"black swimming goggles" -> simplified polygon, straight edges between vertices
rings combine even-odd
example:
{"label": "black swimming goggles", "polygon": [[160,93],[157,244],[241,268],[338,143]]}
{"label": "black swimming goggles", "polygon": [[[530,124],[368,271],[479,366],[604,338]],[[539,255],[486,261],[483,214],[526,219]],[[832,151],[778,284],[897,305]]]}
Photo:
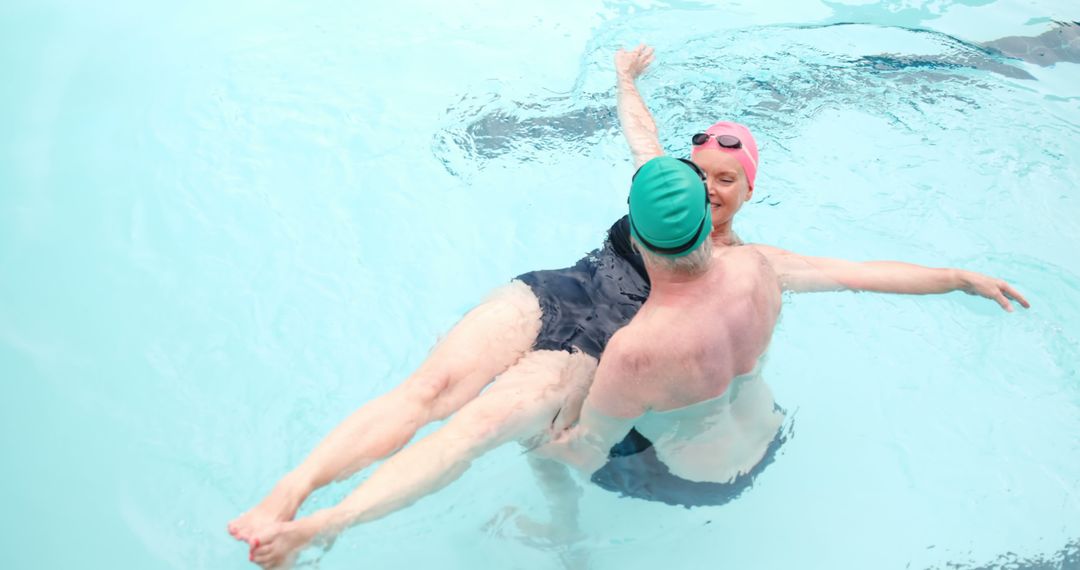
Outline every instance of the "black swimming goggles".
{"label": "black swimming goggles", "polygon": [[727,134],[721,135],[715,135],[704,133],[697,133],[692,136],[692,144],[695,146],[700,146],[706,143],[710,138],[714,138],[722,148],[733,149],[739,149],[743,147],[741,140],[736,136]]}
{"label": "black swimming goggles", "polygon": [[[662,247],[654,244],[645,239],[634,223],[632,216],[628,215],[629,222],[638,240],[651,251],[659,254],[668,255],[675,255],[680,254],[692,248],[699,238],[702,231],[706,231],[705,226],[709,216],[703,216],[698,228],[696,232],[687,241],[680,245],[675,247]],[[699,177],[702,181],[705,191],[705,201],[707,205],[710,204],[708,197],[707,178],[704,172],[695,163],[690,160],[682,158],[678,158],[678,160],[689,166]],[[642,168],[640,166],[631,179],[633,181]],[[629,195],[626,202],[629,204]]]}

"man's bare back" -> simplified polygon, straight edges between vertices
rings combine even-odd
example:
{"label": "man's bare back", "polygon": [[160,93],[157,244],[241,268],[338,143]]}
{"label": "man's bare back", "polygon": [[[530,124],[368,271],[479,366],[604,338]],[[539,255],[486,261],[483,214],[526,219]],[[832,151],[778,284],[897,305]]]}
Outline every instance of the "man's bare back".
{"label": "man's bare back", "polygon": [[[717,248],[704,274],[670,278],[654,270],[653,292],[633,321],[613,337],[597,375],[597,382],[617,389],[622,398],[634,402],[647,412],[634,423],[639,431],[654,443],[658,454],[674,474],[689,480],[725,482],[747,471],[759,461],[778,430],[782,417],[774,408],[772,394],[761,378],[758,366],[768,346],[781,307],[781,292],[777,277],[765,257],[752,247]],[[674,334],[657,335],[655,331],[678,331]]]}
{"label": "man's bare back", "polygon": [[[642,393],[649,398],[650,409],[661,411],[688,405],[723,394],[734,377],[752,372],[767,347],[780,311],[781,293],[776,275],[766,259],[751,246],[714,249],[710,266],[704,274],[656,284],[649,298],[629,325],[614,335],[605,358],[619,358],[631,363],[641,381],[648,381]],[[657,335],[655,331],[678,331],[674,334]],[[610,353],[614,349],[620,349],[621,353]]]}

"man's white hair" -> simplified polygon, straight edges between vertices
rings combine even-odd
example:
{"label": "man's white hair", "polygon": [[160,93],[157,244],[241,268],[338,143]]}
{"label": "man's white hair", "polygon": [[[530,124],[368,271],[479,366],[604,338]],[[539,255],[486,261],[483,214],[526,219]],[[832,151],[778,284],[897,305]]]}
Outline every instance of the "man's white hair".
{"label": "man's white hair", "polygon": [[689,254],[678,257],[671,257],[653,253],[646,247],[642,245],[634,238],[633,242],[635,247],[646,261],[647,265],[651,265],[675,273],[683,275],[697,275],[705,272],[712,257],[712,250],[711,239],[706,238],[704,242]]}

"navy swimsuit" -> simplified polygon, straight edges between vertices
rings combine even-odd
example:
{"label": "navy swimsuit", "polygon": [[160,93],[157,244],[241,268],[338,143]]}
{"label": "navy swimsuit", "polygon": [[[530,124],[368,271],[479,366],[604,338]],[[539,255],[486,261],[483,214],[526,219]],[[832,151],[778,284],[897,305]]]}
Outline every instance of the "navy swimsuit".
{"label": "navy swimsuit", "polygon": [[626,325],[642,306],[649,294],[649,282],[641,256],[631,247],[628,217],[624,216],[613,224],[602,247],[588,254],[573,266],[566,269],[534,271],[516,277],[531,288],[538,299],[542,312],[542,325],[534,350],[570,350],[575,348],[598,359],[614,332]]}

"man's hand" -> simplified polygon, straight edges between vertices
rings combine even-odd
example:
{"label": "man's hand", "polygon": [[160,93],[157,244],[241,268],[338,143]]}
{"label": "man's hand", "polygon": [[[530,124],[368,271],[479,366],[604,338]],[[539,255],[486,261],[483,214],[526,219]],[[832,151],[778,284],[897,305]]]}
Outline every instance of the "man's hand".
{"label": "man's hand", "polygon": [[638,47],[630,51],[620,49],[616,52],[615,59],[615,67],[617,75],[620,79],[626,79],[632,81],[636,80],[646,70],[653,60],[653,48],[641,43]]}
{"label": "man's hand", "polygon": [[541,443],[528,450],[528,454],[541,458],[570,463],[569,459],[573,457],[572,449],[570,444],[573,439],[572,434],[572,429],[565,429],[560,431],[553,430],[549,430]]}
{"label": "man's hand", "polygon": [[961,284],[960,289],[968,294],[981,296],[996,301],[1005,311],[1012,312],[1014,309],[1010,299],[1017,302],[1026,309],[1031,306],[1024,297],[1005,281],[985,275],[965,270],[957,270],[959,279]]}

